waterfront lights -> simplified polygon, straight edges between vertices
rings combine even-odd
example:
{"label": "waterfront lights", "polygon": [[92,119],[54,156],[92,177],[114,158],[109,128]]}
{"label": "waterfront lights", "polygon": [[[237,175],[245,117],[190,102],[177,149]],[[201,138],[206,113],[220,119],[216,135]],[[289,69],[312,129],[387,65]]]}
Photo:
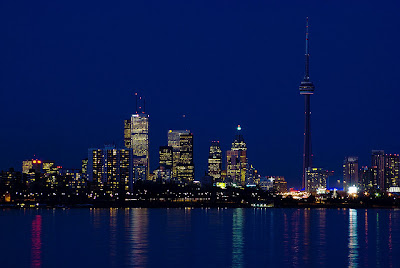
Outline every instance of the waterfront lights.
{"label": "waterfront lights", "polygon": [[353,194],[357,194],[358,192],[358,187],[354,186],[350,186],[348,189],[348,193],[349,195]]}

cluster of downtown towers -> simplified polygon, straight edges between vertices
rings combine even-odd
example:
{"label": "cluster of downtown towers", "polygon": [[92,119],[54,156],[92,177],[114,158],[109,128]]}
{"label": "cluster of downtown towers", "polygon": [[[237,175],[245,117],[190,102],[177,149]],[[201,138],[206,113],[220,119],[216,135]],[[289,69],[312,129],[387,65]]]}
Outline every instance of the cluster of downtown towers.
{"label": "cluster of downtown towers", "polygon": [[[124,120],[124,148],[116,148],[112,145],[101,148],[93,148],[88,150],[88,159],[83,161],[86,166],[87,180],[102,188],[108,189],[111,193],[116,191],[123,185],[127,191],[131,190],[135,182],[148,180],[162,182],[168,182],[172,181],[183,184],[193,183],[195,179],[195,170],[193,158],[193,134],[188,130],[168,130],[168,144],[159,148],[159,167],[151,173],[149,166],[149,116],[144,111],[133,114],[130,119]],[[259,177],[256,170],[247,161],[247,147],[243,137],[240,132],[241,128],[238,125],[237,134],[230,150],[226,152],[226,170],[222,170],[222,151],[218,141],[213,141],[210,147],[208,163],[208,171],[203,178],[209,183],[226,182],[242,186],[256,183]]]}
{"label": "cluster of downtown towers", "polygon": [[[163,182],[172,181],[184,184],[195,182],[195,170],[193,158],[193,134],[188,130],[168,130],[168,145],[159,147],[159,167],[151,173],[149,165],[149,117],[145,112],[145,105],[144,100],[136,95],[136,112],[124,122],[124,148],[115,148],[115,146],[107,146],[103,148],[89,149],[87,160],[83,160],[82,175],[97,188],[111,194],[123,188],[127,191],[132,190],[134,182],[149,180]],[[204,182],[211,183],[222,182],[240,186],[259,184],[263,183],[254,167],[248,163],[246,144],[238,126],[236,137],[230,150],[226,152],[226,169],[222,170],[223,157],[221,148],[218,141],[213,141],[210,147],[208,163],[208,171],[203,178]],[[399,175],[400,155],[385,155],[383,151],[373,151],[371,167],[358,168],[358,157],[346,157],[343,166],[343,187],[345,191],[351,186],[355,186],[364,190],[371,190],[387,191],[391,188],[400,186]],[[305,99],[305,111],[304,144],[302,182],[302,188],[309,192],[315,192],[319,189],[327,189],[327,179],[332,173],[324,169],[312,167],[311,124],[311,115],[310,98],[315,88],[309,77],[309,41],[308,18],[307,20],[306,31],[305,76],[299,87],[300,93]],[[23,162],[23,173],[27,173],[36,166],[43,164],[38,160],[29,160]],[[285,180],[281,177],[276,177],[280,180]]]}

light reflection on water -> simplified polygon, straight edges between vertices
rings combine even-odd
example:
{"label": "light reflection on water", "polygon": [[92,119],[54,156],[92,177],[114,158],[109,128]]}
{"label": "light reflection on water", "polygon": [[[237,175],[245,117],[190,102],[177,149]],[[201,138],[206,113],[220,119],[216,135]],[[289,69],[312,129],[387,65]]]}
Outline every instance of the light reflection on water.
{"label": "light reflection on water", "polygon": [[243,248],[244,244],[243,229],[243,223],[244,219],[243,214],[243,208],[239,208],[234,210],[233,214],[232,235],[232,267],[243,267]]}
{"label": "light reflection on water", "polygon": [[41,267],[42,263],[41,257],[42,253],[42,242],[41,238],[42,232],[42,220],[41,215],[36,215],[33,221],[32,222],[32,227],[31,238],[32,242],[31,251],[31,267],[33,268],[37,268]]}
{"label": "light reflection on water", "polygon": [[[0,236],[3,240],[18,244],[18,248],[30,248],[26,259],[32,267],[74,267],[90,267],[92,262],[96,262],[96,268],[103,267],[206,267],[212,263],[219,267],[366,267],[395,267],[400,261],[400,227],[400,210],[355,209],[171,209],[103,209],[56,211],[40,210],[33,212],[15,212],[18,218],[8,220],[3,217],[0,230]],[[12,222],[24,222],[23,217],[29,217],[29,242],[25,242],[20,238],[15,240],[4,230],[13,230]],[[16,263],[13,267],[27,267],[21,258],[20,262],[11,260],[12,252],[7,250],[16,246],[1,247],[2,257],[5,263]],[[79,259],[74,252],[85,252]]]}
{"label": "light reflection on water", "polygon": [[349,267],[358,267],[359,257],[358,251],[359,249],[358,241],[357,222],[357,210],[355,209],[350,209],[349,212],[349,234],[348,245],[349,253],[348,257],[349,261]]}
{"label": "light reflection on water", "polygon": [[131,253],[129,255],[131,262],[131,267],[146,267],[147,261],[148,245],[149,247],[148,240],[148,209],[144,208],[145,209],[133,209],[132,215],[130,215],[131,219],[130,232],[130,239],[128,242],[131,249]]}

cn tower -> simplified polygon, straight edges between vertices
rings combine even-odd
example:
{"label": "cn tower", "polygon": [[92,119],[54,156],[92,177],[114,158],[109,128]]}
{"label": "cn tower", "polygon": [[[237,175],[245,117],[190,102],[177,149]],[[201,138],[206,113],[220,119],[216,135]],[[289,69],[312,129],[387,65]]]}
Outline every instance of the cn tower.
{"label": "cn tower", "polygon": [[305,120],[304,141],[303,164],[302,187],[305,188],[307,187],[306,174],[306,169],[312,166],[312,156],[311,133],[311,127],[310,118],[311,114],[310,103],[310,97],[314,92],[314,84],[310,81],[309,76],[309,31],[308,18],[307,16],[306,24],[306,28],[305,61],[305,74],[304,79],[299,86],[300,94],[305,96]]}

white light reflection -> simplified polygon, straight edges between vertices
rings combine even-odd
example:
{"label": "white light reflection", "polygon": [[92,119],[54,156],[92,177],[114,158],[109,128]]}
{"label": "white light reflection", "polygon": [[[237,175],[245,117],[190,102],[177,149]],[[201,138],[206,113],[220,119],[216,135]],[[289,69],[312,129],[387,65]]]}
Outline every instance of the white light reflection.
{"label": "white light reflection", "polygon": [[359,255],[358,249],[359,249],[358,241],[357,224],[357,210],[355,209],[349,209],[349,232],[348,247],[349,251],[348,260],[349,262],[348,267],[355,268],[353,267],[358,267]]}
{"label": "white light reflection", "polygon": [[130,260],[131,266],[136,267],[147,267],[148,241],[148,210],[145,208],[136,208],[130,210],[130,220],[131,218],[130,227],[130,237],[131,249]]}
{"label": "white light reflection", "polygon": [[236,210],[235,208],[233,215],[232,234],[233,238],[232,253],[232,267],[243,267],[243,248],[244,244],[243,229],[243,209],[241,208],[237,208]]}

